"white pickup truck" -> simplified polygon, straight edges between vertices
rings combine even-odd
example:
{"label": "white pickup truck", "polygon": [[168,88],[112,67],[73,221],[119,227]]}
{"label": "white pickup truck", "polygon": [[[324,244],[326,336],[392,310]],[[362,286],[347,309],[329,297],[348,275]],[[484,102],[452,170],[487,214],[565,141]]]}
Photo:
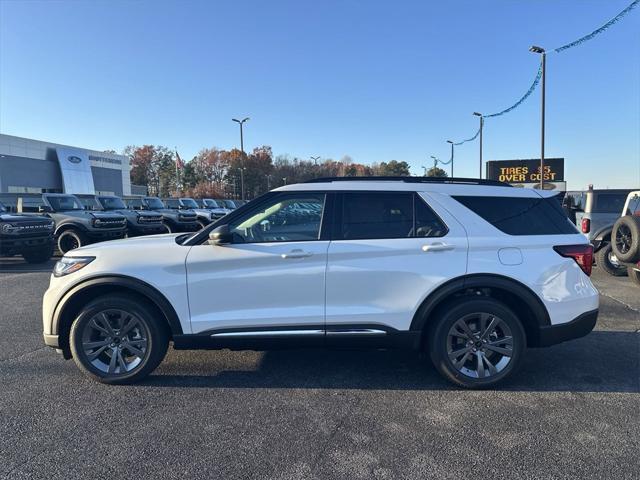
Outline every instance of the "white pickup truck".
{"label": "white pickup truck", "polygon": [[612,240],[612,248],[618,262],[627,266],[629,278],[640,287],[640,190],[629,192],[622,213],[622,215],[614,224],[611,236]]}

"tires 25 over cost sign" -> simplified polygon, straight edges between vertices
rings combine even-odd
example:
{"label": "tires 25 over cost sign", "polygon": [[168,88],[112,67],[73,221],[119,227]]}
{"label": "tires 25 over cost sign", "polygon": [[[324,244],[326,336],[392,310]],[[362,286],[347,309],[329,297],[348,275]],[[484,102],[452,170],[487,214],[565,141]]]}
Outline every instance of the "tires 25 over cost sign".
{"label": "tires 25 over cost sign", "polygon": [[[487,179],[510,183],[539,183],[541,179],[540,170],[540,159],[525,159],[521,160],[505,160],[487,161],[486,168]],[[564,181],[564,158],[550,158],[544,160],[544,172],[543,177],[544,181],[553,182]]]}

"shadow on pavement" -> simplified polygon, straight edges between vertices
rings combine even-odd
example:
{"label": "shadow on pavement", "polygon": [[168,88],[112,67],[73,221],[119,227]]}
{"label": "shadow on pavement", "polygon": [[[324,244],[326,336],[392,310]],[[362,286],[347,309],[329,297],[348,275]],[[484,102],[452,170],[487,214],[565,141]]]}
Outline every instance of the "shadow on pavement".
{"label": "shadow on pavement", "polygon": [[[183,352],[173,355],[172,361],[162,365],[163,374],[150,376],[142,385],[149,387],[223,388],[341,389],[418,390],[447,390],[456,388],[441,378],[431,365],[429,359],[414,352],[388,351],[283,350],[264,352],[251,370],[242,369],[242,361],[238,368],[228,369],[216,367],[218,352]],[[508,391],[607,392],[640,392],[640,334],[632,332],[595,331],[585,338],[544,349],[531,349],[527,351],[521,369],[512,380],[498,389]],[[180,375],[185,371],[193,371],[191,375]]]}

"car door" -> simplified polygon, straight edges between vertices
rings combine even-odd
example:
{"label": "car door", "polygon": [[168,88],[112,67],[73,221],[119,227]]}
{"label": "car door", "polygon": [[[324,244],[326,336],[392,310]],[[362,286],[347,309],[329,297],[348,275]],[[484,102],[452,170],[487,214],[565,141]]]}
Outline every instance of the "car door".
{"label": "car door", "polygon": [[415,312],[426,296],[441,284],[466,272],[468,242],[464,228],[442,207],[434,209],[436,205],[427,195],[410,192],[351,192],[341,194],[336,200],[334,233],[328,254],[326,323],[328,341],[344,334],[367,335],[384,335],[388,329],[408,330]]}
{"label": "car door", "polygon": [[[323,193],[304,192],[288,193],[275,193],[240,216],[231,216],[228,223],[233,239],[232,243],[214,246],[207,243],[192,247],[186,261],[187,281],[192,329],[194,333],[209,331],[222,331],[226,335],[250,335],[267,330],[279,330],[284,335],[324,335],[325,277],[328,245],[328,234],[323,233],[323,221],[327,195]],[[300,208],[303,203],[307,208]]]}

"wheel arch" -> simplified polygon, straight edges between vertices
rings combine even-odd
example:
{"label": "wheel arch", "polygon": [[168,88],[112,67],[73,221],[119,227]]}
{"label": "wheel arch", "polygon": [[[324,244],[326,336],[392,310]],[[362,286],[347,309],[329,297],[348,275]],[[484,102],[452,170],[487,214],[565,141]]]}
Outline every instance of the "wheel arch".
{"label": "wheel arch", "polygon": [[422,332],[422,339],[423,347],[427,330],[440,309],[445,308],[448,303],[460,298],[467,297],[472,298],[476,296],[493,298],[500,301],[512,309],[523,325],[527,338],[527,346],[534,347],[539,344],[539,328],[551,325],[548,312],[541,300],[529,287],[518,281],[508,277],[494,274],[472,274],[453,279],[443,284],[425,298],[417,310],[412,320],[410,330],[418,330]]}
{"label": "wheel arch", "polygon": [[135,278],[121,275],[109,275],[111,276],[95,277],[83,281],[69,289],[62,297],[56,306],[53,313],[51,331],[59,336],[59,346],[64,351],[69,352],[69,334],[72,323],[80,309],[89,301],[98,296],[110,293],[122,293],[131,294],[144,299],[150,303],[168,324],[172,336],[184,333],[178,316],[172,305],[161,292],[154,287],[143,281]]}
{"label": "wheel arch", "polygon": [[83,225],[78,223],[70,222],[65,222],[55,226],[56,227],[54,235],[57,237],[63,232],[69,230],[75,230],[82,234],[87,233],[87,228]]}

